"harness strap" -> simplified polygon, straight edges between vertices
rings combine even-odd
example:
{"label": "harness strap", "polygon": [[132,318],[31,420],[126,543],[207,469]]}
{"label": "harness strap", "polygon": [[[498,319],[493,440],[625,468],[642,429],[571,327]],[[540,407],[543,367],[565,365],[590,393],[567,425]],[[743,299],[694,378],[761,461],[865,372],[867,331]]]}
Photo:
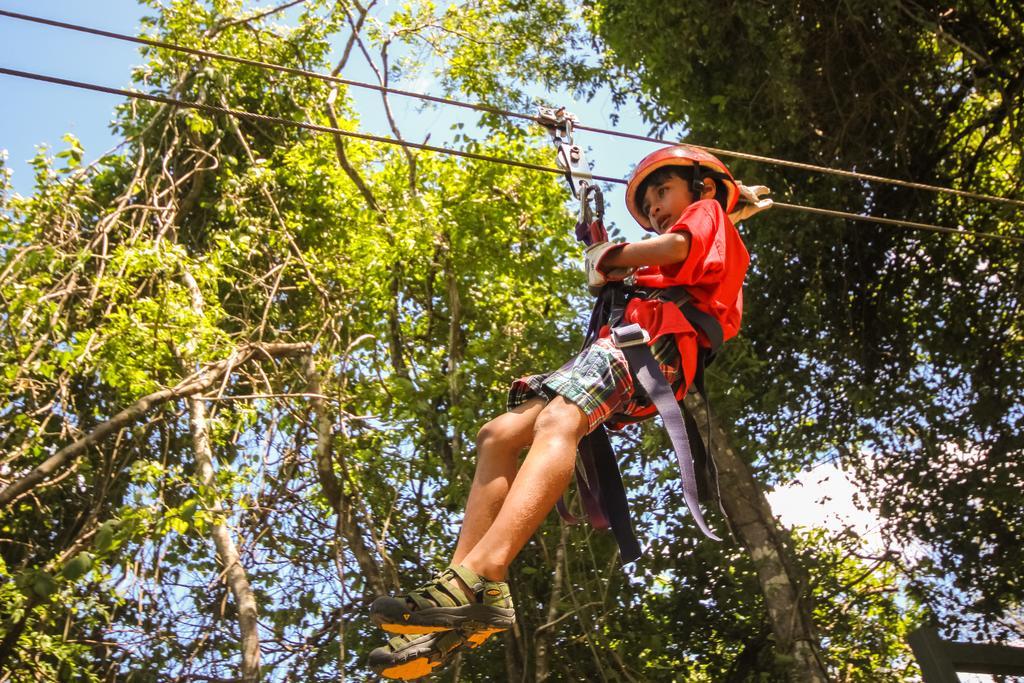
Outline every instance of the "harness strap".
{"label": "harness strap", "polygon": [[[575,467],[575,474],[579,493],[586,516],[593,527],[602,530],[609,529],[610,523],[602,504],[603,496],[597,471],[589,444],[585,445],[581,443],[579,447],[580,455]],[[563,498],[560,497],[556,504],[560,516],[570,525],[578,524],[583,520],[570,512]],[[589,439],[589,434],[584,439]]]}
{"label": "harness strap", "polygon": [[721,325],[715,317],[699,309],[692,302],[692,296],[684,286],[675,286],[663,289],[647,289],[637,290],[637,293],[648,298],[657,298],[675,304],[694,328],[704,333],[710,345],[710,361],[718,351],[724,340],[724,331]]}
{"label": "harness strap", "polygon": [[707,448],[700,436],[696,421],[686,407],[680,403],[686,421],[696,469],[706,476],[698,480],[698,484],[703,484],[698,500],[703,502],[714,496],[727,523],[728,519],[722,504],[717,469],[711,450],[711,414],[709,400],[705,385],[705,367],[712,363],[724,340],[724,331],[717,319],[693,305],[689,292],[682,285],[661,290],[654,290],[648,294],[670,301],[678,306],[691,325],[703,332],[710,344],[710,348],[698,348],[697,365],[693,381],[693,387],[700,395],[703,401],[706,415],[706,427],[709,440]]}
{"label": "harness strap", "polygon": [[[698,526],[705,535],[714,540],[721,540],[708,526],[699,507],[699,495],[696,475],[687,427],[678,402],[671,387],[657,363],[646,343],[627,345],[620,347],[626,358],[630,368],[654,405],[662,419],[676,455],[681,475],[684,500]],[[640,328],[636,323],[619,329]]]}
{"label": "harness strap", "polygon": [[601,495],[600,502],[620,551],[620,561],[625,564],[635,561],[641,554],[640,546],[633,531],[627,497],[613,449],[606,430],[602,425],[582,439],[580,446],[581,461],[591,465],[598,481]]}
{"label": "harness strap", "polygon": [[[700,530],[711,539],[722,540],[709,529],[698,504],[718,493],[717,471],[713,459],[705,448],[694,418],[679,402],[651,352],[646,331],[639,324],[621,325],[629,294],[657,298],[676,304],[693,326],[703,332],[712,348],[699,350],[694,387],[707,400],[704,384],[704,367],[712,361],[724,338],[723,330],[716,319],[693,305],[688,291],[683,287],[627,291],[622,283],[615,282],[602,288],[592,311],[583,345],[584,349],[595,341],[605,323],[611,327],[612,339],[623,352],[633,376],[643,388],[662,419],[676,455],[682,479],[684,500]],[[592,525],[600,529],[611,528],[618,544],[622,563],[630,563],[641,556],[640,547],[632,528],[626,493],[606,428],[600,426],[581,440],[576,475],[582,505]],[[560,498],[557,507],[561,516],[571,525],[579,522]],[[695,459],[699,464],[702,477],[698,480]]]}
{"label": "harness strap", "polygon": [[[709,445],[706,449],[694,415],[682,404],[681,406],[690,439],[691,450],[694,454],[695,469],[703,476],[698,478],[698,501],[703,502],[715,500],[729,529],[733,531],[723,504],[720,490],[717,466],[710,452],[711,431],[710,426],[710,413],[708,413],[708,425]],[[708,401],[705,395],[704,399],[706,411]]]}

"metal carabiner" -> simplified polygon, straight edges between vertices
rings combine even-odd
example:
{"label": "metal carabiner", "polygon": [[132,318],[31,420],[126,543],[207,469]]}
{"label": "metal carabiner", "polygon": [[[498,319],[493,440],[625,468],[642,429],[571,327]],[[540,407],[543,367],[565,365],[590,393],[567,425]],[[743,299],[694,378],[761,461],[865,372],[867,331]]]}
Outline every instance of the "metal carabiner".
{"label": "metal carabiner", "polygon": [[[587,184],[581,190],[579,214],[575,230],[575,236],[587,246],[608,240],[608,234],[603,222],[605,206],[601,189],[597,185]],[[590,205],[590,197],[593,196],[594,208],[592,212]]]}

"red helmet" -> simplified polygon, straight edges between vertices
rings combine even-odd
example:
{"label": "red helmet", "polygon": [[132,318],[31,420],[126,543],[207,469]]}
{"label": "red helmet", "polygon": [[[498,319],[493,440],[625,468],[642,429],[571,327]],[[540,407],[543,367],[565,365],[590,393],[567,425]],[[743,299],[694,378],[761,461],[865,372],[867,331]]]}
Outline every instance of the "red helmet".
{"label": "red helmet", "polygon": [[687,145],[676,145],[658,150],[648,155],[638,163],[628,181],[625,198],[627,209],[640,225],[648,231],[652,230],[650,221],[640,210],[636,195],[638,189],[645,179],[655,170],[667,166],[690,167],[700,172],[697,176],[698,181],[704,178],[710,177],[725,187],[727,191],[725,206],[726,213],[730,212],[738,201],[739,191],[732,176],[724,164],[717,158],[705,150]]}

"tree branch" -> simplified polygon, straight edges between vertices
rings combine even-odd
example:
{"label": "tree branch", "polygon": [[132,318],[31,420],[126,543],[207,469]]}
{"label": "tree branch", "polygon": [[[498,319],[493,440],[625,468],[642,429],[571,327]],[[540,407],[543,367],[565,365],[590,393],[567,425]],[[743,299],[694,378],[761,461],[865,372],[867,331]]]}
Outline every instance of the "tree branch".
{"label": "tree branch", "polygon": [[[218,556],[224,568],[222,574],[235,599],[241,636],[242,665],[241,670],[243,683],[255,683],[260,678],[260,653],[256,602],[236,545],[226,524],[219,521],[212,523],[212,535]],[[224,519],[224,505],[217,494],[212,449],[210,442],[205,403],[201,397],[194,395],[188,398],[189,420],[201,496],[210,496],[210,509],[215,520]],[[190,273],[184,272],[183,279],[189,291],[193,312],[202,317],[204,308],[202,295],[197,283]]]}
{"label": "tree branch", "polygon": [[0,507],[8,506],[18,497],[30,491],[64,466],[81,455],[87,448],[100,442],[107,436],[131,424],[154,408],[170,401],[200,393],[210,388],[234,369],[258,356],[271,358],[292,357],[308,352],[311,346],[306,343],[274,343],[270,344],[245,344],[236,349],[227,359],[214,363],[205,369],[186,378],[173,388],[165,389],[144,396],[131,405],[97,426],[94,430],[61,449],[27,474],[0,491]]}
{"label": "tree branch", "polygon": [[[339,164],[373,210],[379,213],[383,213],[381,206],[378,202],[370,189],[348,159],[344,141],[341,135],[334,133],[332,137],[334,141],[335,149]],[[336,113],[334,105],[338,91],[335,86],[330,92],[325,105],[327,115],[332,128],[341,129]]]}
{"label": "tree branch", "polygon": [[255,22],[274,14],[285,10],[296,5],[301,4],[307,0],[290,0],[290,1],[269,9],[250,16],[236,18],[216,25],[207,31],[206,37],[213,37],[225,29],[239,24]]}
{"label": "tree branch", "polygon": [[[360,567],[369,587],[378,595],[384,595],[388,592],[382,573],[364,539],[362,529],[353,514],[350,500],[334,471],[333,448],[333,425],[324,401],[318,397],[311,400],[316,422],[317,437],[315,455],[318,478],[326,496],[338,519],[337,527],[347,542]],[[314,395],[321,395],[321,377],[312,356],[308,356],[305,369],[308,386],[307,393]]]}

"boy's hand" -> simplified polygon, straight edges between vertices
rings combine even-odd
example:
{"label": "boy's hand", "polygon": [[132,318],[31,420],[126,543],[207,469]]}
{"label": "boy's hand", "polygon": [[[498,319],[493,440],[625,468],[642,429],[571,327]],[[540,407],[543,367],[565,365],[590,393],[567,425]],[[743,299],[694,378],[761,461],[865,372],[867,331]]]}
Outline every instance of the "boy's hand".
{"label": "boy's hand", "polygon": [[740,196],[737,204],[733,212],[729,214],[729,219],[735,224],[753,216],[763,210],[773,206],[773,200],[766,197],[761,199],[761,195],[767,195],[771,192],[768,187],[759,185],[755,186],[745,186],[741,182],[736,181]]}
{"label": "boy's hand", "polygon": [[602,268],[602,261],[610,254],[624,247],[626,243],[613,243],[605,241],[588,246],[584,253],[588,286],[591,293],[596,295],[603,286],[609,281],[621,281],[633,273],[636,268],[614,268],[606,272]]}

